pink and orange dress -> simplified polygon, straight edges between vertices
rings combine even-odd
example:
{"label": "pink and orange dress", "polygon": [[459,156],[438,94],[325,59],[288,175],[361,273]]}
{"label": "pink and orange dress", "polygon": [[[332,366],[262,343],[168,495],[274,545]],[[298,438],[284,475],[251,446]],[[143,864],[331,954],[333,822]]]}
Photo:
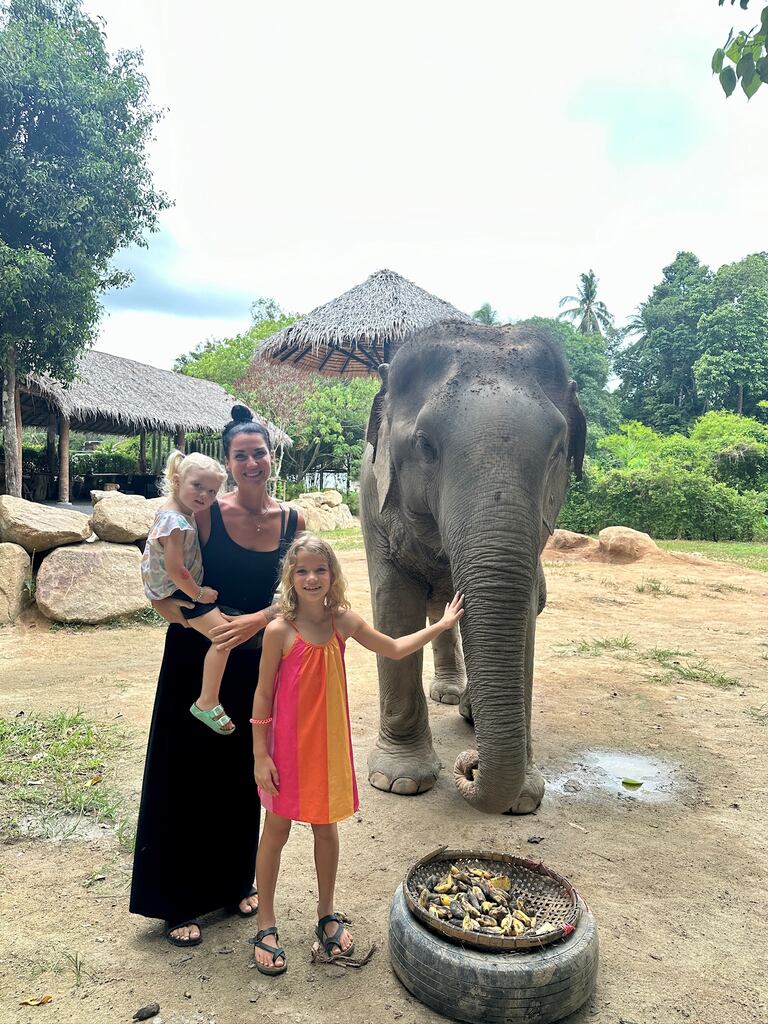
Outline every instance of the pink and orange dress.
{"label": "pink and orange dress", "polygon": [[276,677],[272,713],[273,719],[268,736],[268,749],[278,773],[280,791],[274,797],[259,789],[262,807],[284,818],[316,824],[330,824],[351,816],[359,806],[352,747],[344,657],[345,644],[332,619],[333,634],[324,645],[313,644],[304,639],[291,621],[297,635],[289,653],[281,658]]}

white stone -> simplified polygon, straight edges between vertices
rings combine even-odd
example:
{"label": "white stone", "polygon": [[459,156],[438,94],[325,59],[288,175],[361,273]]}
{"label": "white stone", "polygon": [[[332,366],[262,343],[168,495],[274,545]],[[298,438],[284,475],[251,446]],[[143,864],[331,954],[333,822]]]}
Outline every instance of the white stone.
{"label": "white stone", "polygon": [[54,551],[43,560],[38,571],[35,596],[38,606],[45,616],[56,621],[94,624],[133,614],[148,606],[148,601],[144,594],[140,573],[141,554],[138,548],[132,545],[99,542],[60,548]]}
{"label": "white stone", "polygon": [[168,501],[165,497],[148,500],[141,496],[124,496],[117,500],[111,498],[98,501],[94,508],[92,519],[93,532],[102,540],[115,543],[131,543],[145,540],[152,526],[158,508]]}
{"label": "white stone", "polygon": [[620,526],[603,528],[598,535],[601,555],[612,561],[632,561],[641,559],[648,555],[659,553],[659,549],[650,536],[646,533]]}
{"label": "white stone", "polygon": [[22,546],[12,543],[0,543],[0,624],[6,624],[13,621],[20,613],[27,598],[27,582],[31,577],[31,558]]}
{"label": "white stone", "polygon": [[93,506],[95,506],[104,499],[120,499],[128,501],[137,501],[139,502],[147,500],[141,495],[128,494],[115,490],[101,490],[95,489],[90,491],[90,495]]}
{"label": "white stone", "polygon": [[0,499],[0,541],[18,544],[30,553],[45,551],[59,546],[84,541],[91,533],[91,523],[88,517],[77,511],[28,501],[4,494]]}

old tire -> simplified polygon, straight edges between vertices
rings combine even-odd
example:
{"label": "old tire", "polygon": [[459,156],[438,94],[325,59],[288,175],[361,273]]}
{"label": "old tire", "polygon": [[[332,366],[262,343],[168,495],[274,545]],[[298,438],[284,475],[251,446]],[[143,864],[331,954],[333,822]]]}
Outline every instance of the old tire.
{"label": "old tire", "polygon": [[408,909],[400,886],[392,901],[389,930],[390,958],[397,977],[417,999],[444,1016],[473,1024],[549,1024],[574,1012],[589,998],[595,986],[599,955],[599,941],[594,917],[584,903],[580,902],[582,912],[575,933],[566,940],[535,951],[516,953],[490,953],[463,947],[442,938],[419,923]]}

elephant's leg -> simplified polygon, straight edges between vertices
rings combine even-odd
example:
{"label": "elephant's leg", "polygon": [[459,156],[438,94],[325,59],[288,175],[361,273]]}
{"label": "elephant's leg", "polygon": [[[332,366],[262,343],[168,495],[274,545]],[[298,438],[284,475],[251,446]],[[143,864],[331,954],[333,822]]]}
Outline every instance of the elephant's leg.
{"label": "elephant's leg", "polygon": [[[532,701],[536,620],[540,605],[541,591],[537,585],[532,595],[531,612],[528,617],[528,625],[526,641],[525,676],[525,705],[526,727],[527,763],[525,780],[519,796],[507,813],[516,814],[531,813],[539,806],[543,797],[545,785],[543,776],[533,762],[532,731]],[[543,574],[539,566],[539,579],[543,582]]]}
{"label": "elephant's leg", "polygon": [[[461,648],[459,631],[456,627],[449,631],[445,631],[432,642],[432,649],[435,675],[430,690],[430,696],[434,701],[453,705],[458,704],[466,685],[466,676],[463,655]],[[444,601],[430,601],[427,606],[429,621],[433,624],[441,618],[444,610]]]}
{"label": "elephant's leg", "polygon": [[[375,788],[403,795],[413,795],[432,789],[441,766],[433,748],[426,701],[422,684],[422,651],[399,661],[378,657],[380,697],[380,722],[378,739],[368,758],[369,781]],[[375,627],[385,633],[397,637],[423,629],[426,617],[426,595],[424,590],[402,575],[388,562],[379,562],[372,573],[372,591]]]}

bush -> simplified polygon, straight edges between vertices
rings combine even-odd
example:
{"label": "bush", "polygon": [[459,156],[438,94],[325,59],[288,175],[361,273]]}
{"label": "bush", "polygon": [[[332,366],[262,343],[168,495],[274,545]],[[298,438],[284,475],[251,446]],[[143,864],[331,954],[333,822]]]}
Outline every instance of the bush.
{"label": "bush", "polygon": [[583,481],[570,489],[558,521],[559,527],[585,533],[595,533],[606,526],[621,525],[645,532],[659,539],[752,540],[766,529],[766,495],[753,491],[740,493],[699,470],[687,470],[667,463],[651,468],[602,470],[593,464],[588,467]]}
{"label": "bush", "polygon": [[350,509],[353,515],[358,516],[359,514],[359,491],[355,490],[351,490],[343,493],[343,498],[344,502]]}

